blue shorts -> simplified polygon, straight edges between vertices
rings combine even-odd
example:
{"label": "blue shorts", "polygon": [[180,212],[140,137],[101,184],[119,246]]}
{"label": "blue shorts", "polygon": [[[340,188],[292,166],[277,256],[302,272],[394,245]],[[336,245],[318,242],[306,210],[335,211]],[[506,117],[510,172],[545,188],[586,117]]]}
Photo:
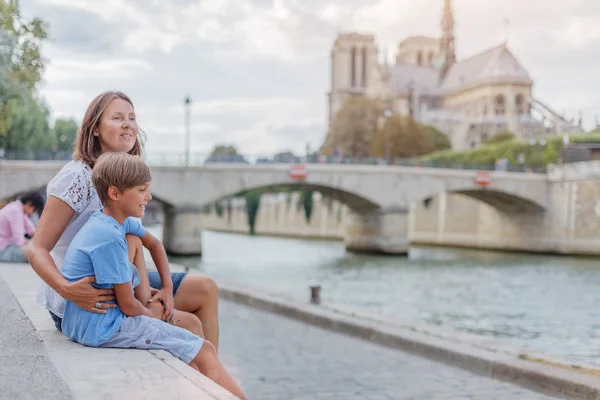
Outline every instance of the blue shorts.
{"label": "blue shorts", "polygon": [[24,254],[22,249],[18,246],[13,244],[9,244],[4,250],[0,250],[0,262],[23,263],[27,263],[28,261]]}
{"label": "blue shorts", "polygon": [[[173,286],[173,296],[175,296],[182,282],[187,274],[183,272],[174,272],[176,273],[171,273],[171,275]],[[159,274],[155,271],[149,271],[148,274],[150,286],[151,288],[160,289],[162,288],[162,286]],[[61,330],[62,319],[58,316],[51,312],[49,312],[52,319],[56,327],[60,332]]]}
{"label": "blue shorts", "polygon": [[119,329],[110,339],[99,346],[107,348],[133,348],[147,350],[164,350],[168,352],[173,356],[188,364],[197,356],[205,340],[184,329],[167,323],[157,319],[144,316],[136,316],[134,317],[128,317],[124,320]]}

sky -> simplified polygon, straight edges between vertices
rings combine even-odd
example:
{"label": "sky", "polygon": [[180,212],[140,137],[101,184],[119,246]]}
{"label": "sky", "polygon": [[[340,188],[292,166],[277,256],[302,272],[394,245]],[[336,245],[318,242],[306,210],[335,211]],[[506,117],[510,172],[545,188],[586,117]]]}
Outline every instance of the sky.
{"label": "sky", "polygon": [[[373,33],[381,50],[387,49],[391,60],[400,40],[412,35],[439,35],[444,0],[20,0],[24,18],[40,17],[50,23],[50,41],[45,44],[43,55],[49,61],[39,91],[50,107],[53,117],[72,117],[80,122],[88,103],[104,90],[122,90],[132,98],[140,125],[147,134],[146,151],[153,154],[183,152],[185,140],[184,98],[191,96],[191,152],[201,154],[208,153],[217,144],[233,144],[243,153],[258,157],[288,150],[303,154],[308,146],[314,150],[322,144],[326,133],[326,94],[330,87],[330,51],[339,32]],[[534,80],[533,96],[568,116],[583,114],[586,129],[595,126],[595,116],[600,110],[600,0],[454,0],[456,47],[459,60],[508,40],[508,45]]]}

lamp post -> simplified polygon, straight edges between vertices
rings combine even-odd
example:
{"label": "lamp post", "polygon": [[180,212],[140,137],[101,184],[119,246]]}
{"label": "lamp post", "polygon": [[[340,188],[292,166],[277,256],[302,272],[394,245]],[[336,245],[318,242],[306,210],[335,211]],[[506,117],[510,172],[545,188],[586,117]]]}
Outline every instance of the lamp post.
{"label": "lamp post", "polygon": [[386,142],[385,147],[385,154],[386,162],[391,165],[391,143],[389,123],[388,123],[392,113],[390,109],[386,109],[384,112],[385,121],[384,125],[385,133],[385,138]]}
{"label": "lamp post", "polygon": [[191,105],[192,101],[190,96],[186,96],[184,101],[185,113],[185,166],[189,166],[190,150],[190,127]]}

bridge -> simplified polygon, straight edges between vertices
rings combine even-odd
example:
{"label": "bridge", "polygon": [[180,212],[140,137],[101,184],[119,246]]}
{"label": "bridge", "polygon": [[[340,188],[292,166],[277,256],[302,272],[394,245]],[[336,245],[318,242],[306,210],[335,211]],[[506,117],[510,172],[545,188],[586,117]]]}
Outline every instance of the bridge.
{"label": "bridge", "polygon": [[[480,172],[476,171],[378,165],[308,164],[296,167],[286,164],[261,164],[253,165],[232,163],[185,167],[151,165],[153,177],[152,188],[153,197],[165,205],[165,219],[163,241],[170,252],[180,254],[198,254],[201,250],[201,210],[204,205],[254,189],[275,189],[279,187],[301,188],[318,191],[347,205],[354,212],[347,226],[346,245],[349,250],[405,254],[408,250],[408,214],[411,204],[431,198],[442,193],[460,193],[482,201],[510,215],[543,213],[549,206],[549,180],[547,174],[517,173],[494,171]],[[46,161],[0,161],[0,199],[6,199],[29,190],[42,189],[66,162]]]}

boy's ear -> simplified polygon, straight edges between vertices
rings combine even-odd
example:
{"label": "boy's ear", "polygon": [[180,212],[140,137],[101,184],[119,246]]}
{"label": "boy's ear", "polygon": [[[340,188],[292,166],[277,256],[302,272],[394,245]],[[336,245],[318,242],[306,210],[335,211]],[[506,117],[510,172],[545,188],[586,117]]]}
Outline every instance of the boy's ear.
{"label": "boy's ear", "polygon": [[111,200],[115,201],[119,200],[119,198],[120,192],[116,186],[110,186],[108,189],[108,195]]}

